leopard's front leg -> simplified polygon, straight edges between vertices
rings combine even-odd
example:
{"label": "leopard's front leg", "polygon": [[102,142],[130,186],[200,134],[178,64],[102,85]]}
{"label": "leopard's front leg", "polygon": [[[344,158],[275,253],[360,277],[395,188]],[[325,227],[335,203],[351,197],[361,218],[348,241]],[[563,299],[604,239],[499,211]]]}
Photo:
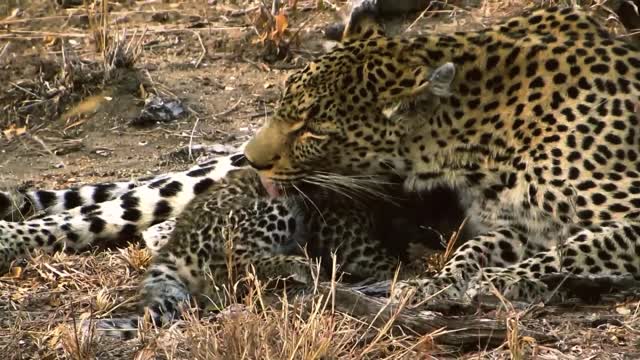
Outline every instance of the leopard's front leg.
{"label": "leopard's front leg", "polygon": [[460,298],[464,295],[471,279],[479,274],[481,270],[490,267],[497,267],[501,268],[521,262],[524,257],[533,253],[532,247],[526,235],[520,231],[507,228],[500,228],[493,231],[474,237],[457,249],[441,271],[434,278],[426,279],[416,279],[399,282],[394,288],[394,298],[410,290],[416,291],[412,298],[412,303],[420,303],[433,297]]}
{"label": "leopard's front leg", "polygon": [[[396,296],[410,288],[416,289],[411,303],[419,303],[438,293],[451,298],[470,298],[496,290],[509,299],[530,301],[547,300],[555,293],[539,280],[545,274],[563,273],[581,275],[607,275],[640,274],[640,224],[634,221],[616,221],[588,227],[575,227],[565,241],[548,240],[549,248],[530,255],[533,246],[527,245],[526,237],[513,231],[501,230],[477,237],[466,244],[457,251],[444,269],[434,279],[420,279],[400,283],[394,294]],[[519,243],[526,244],[520,248],[513,246]]]}

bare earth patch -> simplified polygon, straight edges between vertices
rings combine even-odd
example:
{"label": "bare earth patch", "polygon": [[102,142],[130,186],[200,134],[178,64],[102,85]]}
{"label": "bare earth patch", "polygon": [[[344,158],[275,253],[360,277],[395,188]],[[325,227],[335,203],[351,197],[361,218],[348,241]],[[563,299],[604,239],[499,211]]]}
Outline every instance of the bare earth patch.
{"label": "bare earth patch", "polygon": [[[9,1],[0,10],[0,188],[29,184],[43,188],[58,188],[152,174],[188,167],[198,155],[196,144],[209,144],[224,151],[226,145],[236,145],[247,139],[273,110],[287,75],[323,51],[322,28],[339,18],[342,1],[289,1],[286,17],[269,15],[270,9],[255,1],[98,1],[94,4],[73,6],[74,1]],[[445,328],[416,333],[383,320],[355,318],[338,310],[334,301],[336,293],[321,291],[303,301],[277,300],[260,292],[219,312],[207,308],[164,330],[143,327],[138,338],[124,342],[102,338],[74,327],[75,321],[136,314],[137,286],[149,260],[147,251],[132,245],[126,249],[76,255],[38,256],[0,278],[0,354],[10,359],[96,358],[101,359],[223,359],[446,358],[522,358],[536,356],[543,359],[632,358],[640,357],[640,305],[635,297],[610,297],[595,306],[574,302],[564,306],[520,305],[505,303],[447,314],[452,324],[468,324],[472,328],[485,320],[501,329],[491,346],[481,342],[455,347],[450,340],[456,335]],[[519,12],[528,0],[506,1],[454,1],[411,18],[394,20],[389,26],[396,31],[450,31],[479,28],[497,18]],[[165,121],[150,121],[142,115],[153,97],[165,104],[173,102],[183,108],[180,114]],[[122,63],[123,53],[135,55],[131,64]]]}

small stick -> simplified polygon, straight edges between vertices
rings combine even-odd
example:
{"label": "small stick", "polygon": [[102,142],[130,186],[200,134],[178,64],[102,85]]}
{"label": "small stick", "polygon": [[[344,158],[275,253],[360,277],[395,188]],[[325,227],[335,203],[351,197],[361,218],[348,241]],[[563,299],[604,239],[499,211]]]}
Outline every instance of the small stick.
{"label": "small stick", "polygon": [[339,11],[340,9],[338,6],[331,1],[329,0],[324,0],[320,1],[317,1],[317,8],[323,8],[323,7],[328,5],[328,7],[332,9],[334,11]]}
{"label": "small stick", "polygon": [[259,9],[259,6],[254,6],[242,10],[234,11],[228,14],[227,15],[227,16],[232,17],[238,17],[243,16],[247,14],[255,11]]}
{"label": "small stick", "polygon": [[11,85],[22,91],[35,97],[41,100],[43,100],[44,99],[40,96],[25,88],[13,82],[10,82],[10,86]]}
{"label": "small stick", "polygon": [[20,30],[12,30],[11,33],[14,34],[26,34],[24,35],[30,34],[43,36],[62,37],[78,37],[83,38],[88,36],[87,34],[81,33],[60,33],[45,31]]}
{"label": "small stick", "polygon": [[4,55],[7,51],[7,50],[12,43],[9,40],[3,47],[1,51],[0,49],[0,61]]}
{"label": "small stick", "polygon": [[37,136],[35,135],[30,136],[30,137],[40,144],[48,153],[59,161],[59,166],[66,167],[66,166],[61,158],[54,153],[44,142],[44,141]]}
{"label": "small stick", "polygon": [[198,68],[201,62],[207,53],[206,47],[205,46],[199,33],[194,31],[193,33],[196,35],[201,47],[202,51],[202,52],[197,61],[196,60],[195,68]]}
{"label": "small stick", "polygon": [[194,134],[200,119],[199,117],[196,117],[196,120],[192,129],[189,141],[188,154],[189,161],[190,160],[194,160],[192,156],[192,149]]}
{"label": "small stick", "polygon": [[[420,14],[405,30],[405,32],[409,31],[413,26],[415,26],[418,21],[422,19],[427,12],[428,11],[429,11],[432,5],[432,2],[429,2],[428,6],[423,10]],[[446,5],[446,2],[445,3]]]}
{"label": "small stick", "polygon": [[[86,16],[86,14],[82,12],[76,12],[78,13],[67,15],[46,16],[42,17],[31,17],[22,19],[18,19],[4,20],[0,21],[0,25],[8,25],[24,23],[31,23],[37,21],[56,20],[63,19],[67,19]],[[122,15],[141,14],[154,14],[158,11],[150,10],[132,10],[130,11],[118,11],[110,12],[111,17],[116,16]],[[198,13],[186,13],[180,12],[184,16],[198,16]]]}
{"label": "small stick", "polygon": [[212,117],[215,118],[226,115],[236,110],[240,104],[242,100],[242,98],[240,98],[233,106],[226,110],[219,113],[213,115]]}
{"label": "small stick", "polygon": [[268,65],[255,62],[249,59],[245,56],[242,56],[242,60],[252,65],[258,69],[259,70],[266,72],[270,71],[270,69]]}

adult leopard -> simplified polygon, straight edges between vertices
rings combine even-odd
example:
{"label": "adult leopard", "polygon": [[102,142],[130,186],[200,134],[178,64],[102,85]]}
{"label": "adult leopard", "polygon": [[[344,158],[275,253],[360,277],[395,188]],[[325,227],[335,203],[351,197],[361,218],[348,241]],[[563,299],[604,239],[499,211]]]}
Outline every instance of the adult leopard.
{"label": "adult leopard", "polygon": [[354,10],[343,32],[343,44],[289,77],[278,109],[247,145],[244,153],[263,178],[285,185],[312,178],[322,173],[401,175],[406,191],[419,193],[437,186],[451,187],[458,193],[475,236],[456,251],[443,270],[434,278],[407,281],[396,287],[400,292],[415,289],[414,302],[419,302],[440,291],[443,297],[472,297],[495,286],[511,299],[532,300],[549,295],[549,290],[538,278],[551,273],[640,275],[640,133],[638,113],[640,98],[640,50],[608,33],[596,20],[580,9],[552,7],[534,10],[479,31],[433,34],[405,38],[385,36],[376,19],[374,1],[366,1]]}

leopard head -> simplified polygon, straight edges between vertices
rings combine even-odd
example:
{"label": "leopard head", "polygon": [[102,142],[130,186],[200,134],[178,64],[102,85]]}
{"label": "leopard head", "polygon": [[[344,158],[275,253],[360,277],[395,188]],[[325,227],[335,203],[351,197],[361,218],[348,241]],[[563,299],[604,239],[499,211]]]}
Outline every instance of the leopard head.
{"label": "leopard head", "polygon": [[403,150],[403,140],[411,129],[403,115],[417,102],[437,107],[437,98],[446,94],[455,74],[455,69],[451,62],[429,67],[420,56],[412,56],[415,44],[407,40],[384,36],[369,17],[360,14],[351,17],[351,23],[345,27],[342,44],[288,78],[281,100],[274,114],[246,145],[245,155],[252,166],[260,171],[262,176],[278,182],[292,182],[318,173],[359,174],[388,174],[390,163],[400,160]]}

